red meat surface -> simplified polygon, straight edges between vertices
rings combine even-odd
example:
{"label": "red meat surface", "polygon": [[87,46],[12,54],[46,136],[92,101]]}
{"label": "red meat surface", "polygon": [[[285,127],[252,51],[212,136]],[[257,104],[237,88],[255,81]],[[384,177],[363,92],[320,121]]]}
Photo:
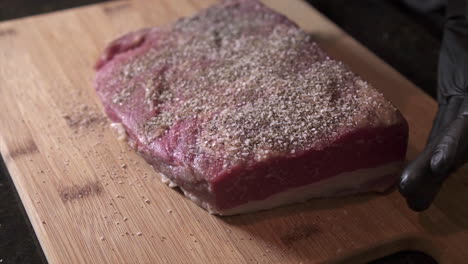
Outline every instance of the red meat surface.
{"label": "red meat surface", "polygon": [[165,27],[145,29],[125,35],[109,44],[96,65],[97,72],[95,82],[96,90],[110,119],[123,125],[133,146],[162,175],[164,180],[178,186],[195,202],[211,212],[221,214],[234,214],[264,209],[317,197],[330,197],[385,190],[394,184],[405,156],[407,144],[408,128],[406,121],[396,108],[368,83],[348,69],[344,64],[331,58],[303,31],[293,22],[255,0],[223,1],[188,18],[183,18]]}

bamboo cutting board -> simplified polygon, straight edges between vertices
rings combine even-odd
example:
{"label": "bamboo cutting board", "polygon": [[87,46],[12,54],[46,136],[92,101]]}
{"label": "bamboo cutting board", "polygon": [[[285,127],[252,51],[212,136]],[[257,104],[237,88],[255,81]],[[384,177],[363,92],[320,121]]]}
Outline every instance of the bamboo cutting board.
{"label": "bamboo cutting board", "polygon": [[[212,4],[214,0],[144,0],[129,2],[115,2],[1,23],[0,28],[0,149],[49,263],[361,263],[400,250],[409,249],[425,251],[442,263],[465,263],[468,258],[468,199],[466,170],[460,172],[448,181],[433,207],[422,214],[412,213],[396,191],[383,195],[368,195],[344,199],[324,199],[253,214],[220,218],[209,214],[178,193],[160,182],[155,172],[109,129],[92,86],[93,65],[106,43],[123,33],[143,27],[162,25]],[[424,145],[436,108],[436,103],[421,91],[302,1],[265,0],[264,2],[288,16],[313,35],[331,55],[343,61],[377,87],[403,112],[410,125],[409,159],[414,158]]]}

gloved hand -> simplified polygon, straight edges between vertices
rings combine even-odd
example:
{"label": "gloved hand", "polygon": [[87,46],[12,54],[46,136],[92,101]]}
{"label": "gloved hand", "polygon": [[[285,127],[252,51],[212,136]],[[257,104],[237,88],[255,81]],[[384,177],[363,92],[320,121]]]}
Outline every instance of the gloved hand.
{"label": "gloved hand", "polygon": [[449,174],[462,165],[466,160],[468,148],[468,34],[467,7],[455,12],[456,14],[448,17],[444,31],[444,36],[440,53],[438,71],[438,101],[439,107],[428,142],[423,152],[405,168],[402,174],[399,185],[400,192],[406,199],[409,207],[416,211],[423,211],[429,207]]}

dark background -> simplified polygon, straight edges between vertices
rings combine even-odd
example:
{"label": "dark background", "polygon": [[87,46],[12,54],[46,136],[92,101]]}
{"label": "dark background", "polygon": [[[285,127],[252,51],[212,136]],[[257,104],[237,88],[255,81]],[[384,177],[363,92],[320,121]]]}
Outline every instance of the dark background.
{"label": "dark background", "polygon": [[[403,4],[395,0],[306,0],[364,45],[418,86],[434,97],[436,93],[436,77],[438,54],[441,42],[444,17],[444,9],[440,8],[429,12],[419,12],[408,8]],[[0,156],[0,263],[46,263],[45,258],[12,183],[3,161]],[[0,0],[0,21],[49,12],[104,1],[98,0]],[[377,261],[371,264],[429,264],[435,263],[430,257],[418,252],[401,252]]]}

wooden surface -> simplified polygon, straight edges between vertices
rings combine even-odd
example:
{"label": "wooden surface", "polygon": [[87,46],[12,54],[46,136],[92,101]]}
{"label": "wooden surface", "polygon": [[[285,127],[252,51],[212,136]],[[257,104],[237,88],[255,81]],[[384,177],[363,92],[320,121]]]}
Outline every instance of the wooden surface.
{"label": "wooden surface", "polygon": [[[125,32],[143,27],[160,25],[212,4],[213,0],[194,1],[144,0],[129,2],[116,2],[2,23],[0,29],[0,149],[49,263],[341,263],[360,263],[403,249],[423,250],[442,263],[464,263],[468,255],[464,245],[468,244],[468,201],[466,169],[451,177],[431,209],[421,214],[412,213],[396,191],[383,195],[369,195],[344,199],[324,199],[248,215],[220,218],[208,214],[178,193],[161,183],[151,168],[122,142],[116,140],[116,135],[104,123],[99,104],[92,87],[93,71],[92,66],[106,43]],[[413,158],[424,145],[436,107],[434,101],[300,0],[290,1],[270,0],[264,2],[289,16],[316,37],[317,41],[334,57],[342,60],[383,92],[403,113],[410,124],[409,159]]]}

